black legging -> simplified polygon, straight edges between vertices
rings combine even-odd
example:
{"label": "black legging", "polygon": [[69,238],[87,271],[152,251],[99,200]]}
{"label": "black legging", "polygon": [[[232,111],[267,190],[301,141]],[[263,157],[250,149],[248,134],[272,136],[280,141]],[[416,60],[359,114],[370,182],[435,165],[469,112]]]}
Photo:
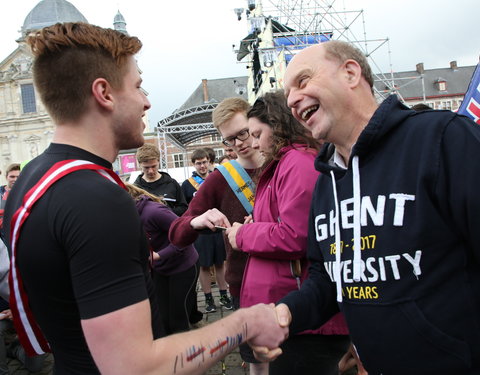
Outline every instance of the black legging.
{"label": "black legging", "polygon": [[153,271],[153,278],[157,292],[157,297],[161,319],[167,335],[175,333],[189,330],[189,315],[192,310],[195,303],[195,298],[191,290],[196,288],[196,282],[198,275],[197,265],[196,264],[185,271],[173,275],[165,276]]}

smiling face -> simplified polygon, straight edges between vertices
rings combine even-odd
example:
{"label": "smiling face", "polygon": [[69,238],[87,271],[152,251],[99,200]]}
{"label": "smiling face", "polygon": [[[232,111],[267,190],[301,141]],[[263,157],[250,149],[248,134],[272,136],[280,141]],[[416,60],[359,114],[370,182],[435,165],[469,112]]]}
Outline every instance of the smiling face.
{"label": "smiling face", "polygon": [[267,124],[262,122],[253,116],[252,118],[249,118],[248,123],[249,128],[252,139],[252,148],[259,151],[263,155],[267,158],[272,155],[273,147],[273,129]]}
{"label": "smiling face", "polygon": [[294,117],[312,133],[313,137],[319,140],[328,140],[332,141],[335,136],[335,127],[342,123],[341,119],[347,109],[344,103],[348,97],[345,88],[344,82],[347,77],[343,73],[342,64],[330,59],[325,56],[325,49],[321,44],[304,50],[295,57],[287,68],[285,76],[285,89],[288,105],[291,109]]}
{"label": "smiling face", "polygon": [[119,149],[126,149],[140,147],[144,142],[143,133],[145,125],[142,119],[146,111],[151,107],[150,103],[141,87],[142,80],[139,73],[134,57],[130,56],[128,61],[122,87],[118,89],[111,89],[116,100],[116,104],[113,123],[114,134],[116,143]]}

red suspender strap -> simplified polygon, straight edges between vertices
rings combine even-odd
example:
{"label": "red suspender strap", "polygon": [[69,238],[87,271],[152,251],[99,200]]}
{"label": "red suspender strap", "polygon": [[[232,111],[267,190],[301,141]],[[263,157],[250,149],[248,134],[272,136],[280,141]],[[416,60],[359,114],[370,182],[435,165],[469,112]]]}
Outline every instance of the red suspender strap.
{"label": "red suspender strap", "polygon": [[84,160],[66,160],[54,164],[39,181],[39,182],[28,191],[23,200],[22,206],[16,211],[11,221],[11,255],[9,280],[10,294],[10,306],[14,319],[14,324],[21,343],[29,356],[41,354],[51,351],[49,345],[35,320],[29,307],[28,300],[16,262],[18,241],[21,229],[35,204],[52,185],[57,181],[68,174],[80,170],[93,170],[100,174],[104,177],[124,188],[126,187],[121,180],[113,171],[109,169]]}

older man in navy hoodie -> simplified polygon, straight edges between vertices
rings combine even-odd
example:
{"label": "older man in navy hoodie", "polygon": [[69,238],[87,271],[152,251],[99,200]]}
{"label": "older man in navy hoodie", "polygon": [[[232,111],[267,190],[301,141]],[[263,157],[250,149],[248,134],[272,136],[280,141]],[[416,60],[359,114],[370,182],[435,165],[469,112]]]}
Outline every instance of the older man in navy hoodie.
{"label": "older man in navy hoodie", "polygon": [[289,324],[291,334],[323,324],[339,309],[344,313],[359,356],[370,375],[453,375],[480,374],[480,214],[480,196],[477,190],[480,183],[480,128],[467,118],[449,111],[425,111],[418,113],[404,106],[394,95],[378,105],[373,94],[373,77],[366,59],[360,51],[345,42],[332,41],[303,50],[295,57],[288,67],[285,78],[286,95],[293,114],[318,139],[328,141],[314,163],[321,172],[311,206],[308,255],[312,263],[309,278],[299,290],[285,297],[276,308],[282,324]]}

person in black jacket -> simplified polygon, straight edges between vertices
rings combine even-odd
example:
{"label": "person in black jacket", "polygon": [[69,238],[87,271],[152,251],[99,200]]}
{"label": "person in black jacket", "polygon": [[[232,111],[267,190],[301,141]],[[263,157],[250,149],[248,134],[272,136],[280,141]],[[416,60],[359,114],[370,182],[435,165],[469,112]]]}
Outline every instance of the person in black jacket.
{"label": "person in black jacket", "polygon": [[133,184],[156,196],[161,197],[174,212],[177,216],[181,216],[187,209],[188,206],[181,188],[177,181],[171,177],[168,173],[159,171],[160,152],[156,145],[146,143],[137,150],[136,157],[139,165],[143,173],[138,176]]}
{"label": "person in black jacket", "polygon": [[[232,303],[227,291],[228,284],[225,280],[225,267],[226,253],[223,235],[220,231],[206,234],[202,234],[195,240],[194,245],[199,254],[199,259],[200,271],[199,276],[200,284],[205,295],[206,306],[205,313],[212,313],[216,311],[216,307],[211,289],[211,267],[215,267],[215,278],[218,284],[220,293],[220,303],[225,309],[229,310],[233,309]],[[210,173],[211,160],[207,149],[196,149],[191,156],[191,161],[195,168],[192,176],[183,182],[181,187],[188,202],[190,204],[195,195]]]}
{"label": "person in black jacket", "polygon": [[293,292],[280,301],[277,310],[281,324],[290,324],[290,334],[321,325],[340,309],[344,313],[356,351],[369,375],[471,375],[480,373],[480,218],[479,186],[480,182],[480,128],[468,118],[449,111],[415,111],[405,107],[394,94],[378,105],[373,94],[373,77],[365,56],[357,49],[345,42],[332,41],[303,50],[288,65],[284,81],[287,99],[293,114],[317,139],[327,141],[314,164],[320,172],[310,209],[308,256],[311,262],[309,277],[298,291]]}

